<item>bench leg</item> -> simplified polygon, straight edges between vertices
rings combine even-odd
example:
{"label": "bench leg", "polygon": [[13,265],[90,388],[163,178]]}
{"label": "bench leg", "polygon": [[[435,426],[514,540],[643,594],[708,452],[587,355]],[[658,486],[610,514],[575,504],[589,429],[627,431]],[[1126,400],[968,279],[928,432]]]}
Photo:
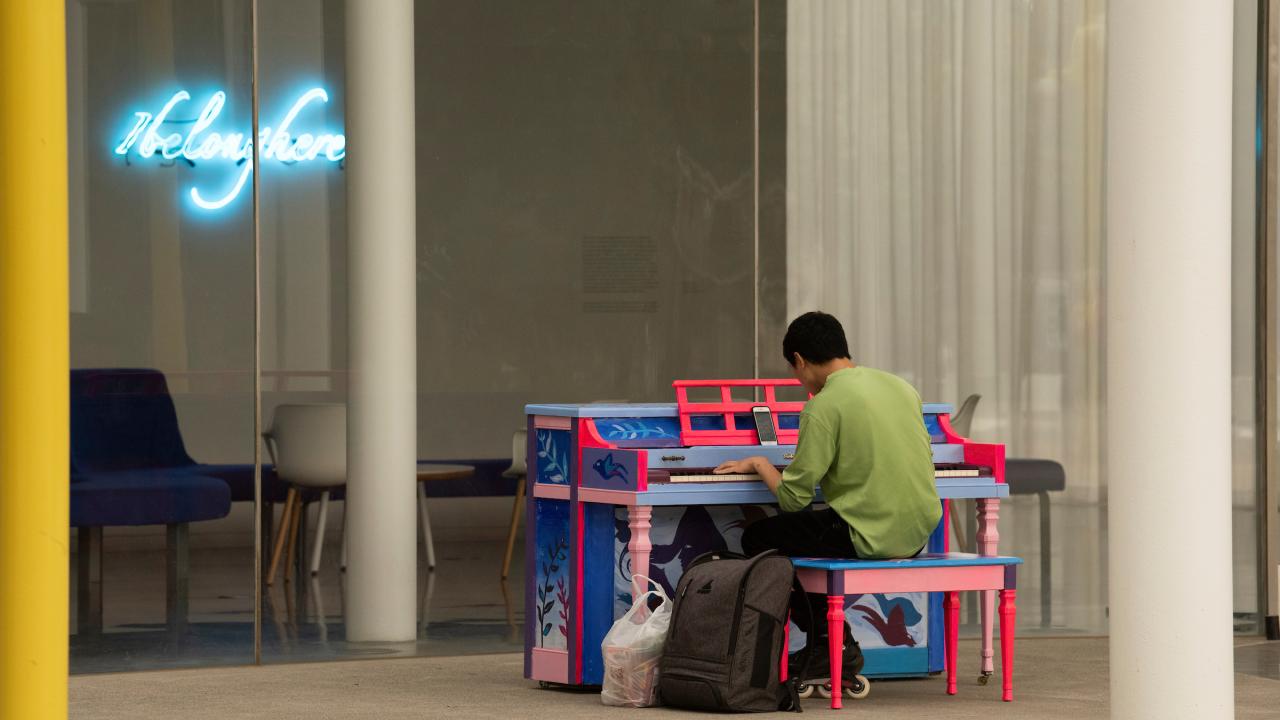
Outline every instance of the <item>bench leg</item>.
{"label": "bench leg", "polygon": [[828,609],[827,615],[828,629],[831,695],[831,709],[838,709],[842,707],[843,688],[842,683],[843,634],[844,618],[844,595],[827,595]]}
{"label": "bench leg", "polygon": [[103,626],[102,572],[103,544],[103,527],[79,527],[77,535],[78,550],[77,567],[77,633],[84,635],[101,633]]}
{"label": "bench leg", "polygon": [[947,674],[947,693],[954,696],[957,692],[958,630],[959,626],[960,601],[958,592],[946,592],[944,602],[945,665]]}
{"label": "bench leg", "polygon": [[790,614],[788,613],[783,623],[783,635],[779,676],[780,682],[786,683],[788,679],[789,661],[789,638]]}
{"label": "bench leg", "polygon": [[[982,556],[993,556],[998,554],[998,522],[1000,502],[997,498],[977,499],[977,514],[978,524],[977,547],[978,554]],[[993,655],[993,645],[995,605],[995,591],[980,591],[981,605],[982,638],[981,649],[981,674],[982,682],[994,672]]]}
{"label": "bench leg", "polygon": [[166,525],[167,542],[166,547],[166,619],[170,634],[183,635],[187,628],[189,604],[189,525],[184,523]]}
{"label": "bench leg", "polygon": [[1014,640],[1016,621],[1016,590],[1012,589],[1000,590],[1000,630],[1003,692],[1002,699],[1007,702],[1012,701],[1012,680],[1014,661]]}

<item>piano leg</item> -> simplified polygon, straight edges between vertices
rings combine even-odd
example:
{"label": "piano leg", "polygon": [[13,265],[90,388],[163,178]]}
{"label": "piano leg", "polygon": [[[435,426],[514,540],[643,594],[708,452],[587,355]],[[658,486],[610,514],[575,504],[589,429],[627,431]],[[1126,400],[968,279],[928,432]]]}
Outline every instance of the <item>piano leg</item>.
{"label": "piano leg", "polygon": [[[998,555],[998,521],[1000,500],[992,498],[976,500],[978,521],[977,550],[979,555],[986,556]],[[981,600],[982,644],[981,649],[981,672],[980,681],[984,683],[993,673],[993,633],[995,609],[995,591],[981,591]]]}
{"label": "piano leg", "polygon": [[647,576],[649,572],[649,560],[652,547],[650,537],[652,506],[637,506],[628,507],[628,523],[630,531],[630,540],[628,546],[631,561],[633,602],[642,594],[648,590],[648,583],[636,581],[636,576],[641,575]]}

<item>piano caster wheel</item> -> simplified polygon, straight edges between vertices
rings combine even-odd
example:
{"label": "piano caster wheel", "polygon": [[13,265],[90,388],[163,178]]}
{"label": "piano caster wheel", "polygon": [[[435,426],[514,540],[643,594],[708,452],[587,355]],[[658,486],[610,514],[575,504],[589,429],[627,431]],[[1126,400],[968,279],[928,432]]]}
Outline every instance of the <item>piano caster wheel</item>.
{"label": "piano caster wheel", "polygon": [[992,673],[988,672],[982,672],[978,678],[978,685],[984,686],[988,684]]}

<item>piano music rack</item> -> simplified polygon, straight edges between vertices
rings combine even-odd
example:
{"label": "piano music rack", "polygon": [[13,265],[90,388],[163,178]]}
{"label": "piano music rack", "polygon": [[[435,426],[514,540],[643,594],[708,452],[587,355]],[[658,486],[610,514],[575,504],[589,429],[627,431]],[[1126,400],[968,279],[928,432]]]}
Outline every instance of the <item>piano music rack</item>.
{"label": "piano music rack", "polygon": [[[804,401],[779,401],[776,396],[777,387],[801,386],[796,379],[742,379],[738,380],[678,380],[672,383],[676,392],[682,444],[688,446],[721,445],[745,445],[760,444],[751,414],[754,407],[766,406],[770,409],[777,432],[779,444],[792,445],[798,441],[798,428],[782,429],[779,414],[799,414],[805,405]],[[691,401],[688,396],[690,388],[718,388],[721,400],[709,402]],[[734,401],[731,389],[744,387],[762,390],[763,399],[759,401]],[[693,428],[694,418],[716,418],[722,418],[723,428]],[[747,415],[747,428],[739,428],[735,416]]]}

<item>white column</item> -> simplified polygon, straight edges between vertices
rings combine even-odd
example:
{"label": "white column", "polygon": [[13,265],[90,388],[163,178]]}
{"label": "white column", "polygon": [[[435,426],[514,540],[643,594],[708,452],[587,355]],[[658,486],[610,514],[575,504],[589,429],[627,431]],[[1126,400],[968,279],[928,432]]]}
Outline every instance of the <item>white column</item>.
{"label": "white column", "polygon": [[1111,717],[1115,718],[1233,718],[1230,430],[1232,3],[1197,0],[1111,0],[1107,15],[1106,181],[1108,454]]}
{"label": "white column", "polygon": [[414,22],[413,0],[346,0],[346,98],[348,250],[348,322],[350,382],[348,421],[348,576],[346,610],[347,639],[353,641],[410,641],[416,637],[416,352]]}

